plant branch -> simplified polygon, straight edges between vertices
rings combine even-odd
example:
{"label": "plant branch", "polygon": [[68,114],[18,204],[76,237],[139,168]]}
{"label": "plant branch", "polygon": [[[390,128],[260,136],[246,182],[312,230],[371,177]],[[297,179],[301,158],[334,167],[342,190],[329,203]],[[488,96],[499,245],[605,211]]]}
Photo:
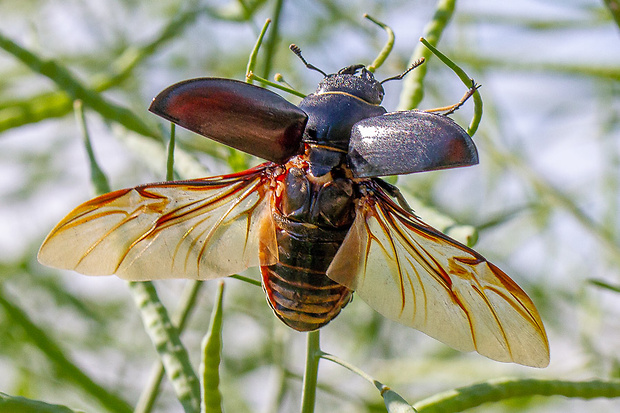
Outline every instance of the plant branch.
{"label": "plant branch", "polygon": [[97,112],[106,119],[122,125],[128,129],[143,135],[160,140],[160,134],[153,130],[131,111],[104,98],[97,91],[87,87],[65,66],[54,60],[41,58],[34,53],[19,45],[0,33],[0,47],[29,67],[34,72],[47,77],[52,81],[73,100],[82,100],[84,104]]}
{"label": "plant branch", "polygon": [[[420,43],[416,47],[412,56],[409,62],[409,66],[421,58],[425,59],[427,63],[421,66],[405,79],[399,101],[398,110],[410,110],[418,107],[424,96],[423,87],[424,79],[428,69],[428,63],[432,54],[430,50],[425,47]],[[426,26],[423,33],[423,37],[427,39],[430,44],[436,47],[444,30],[447,26],[454,12],[456,0],[440,0],[437,4],[436,10],[432,19]]]}
{"label": "plant branch", "polygon": [[316,330],[311,332],[307,333],[307,342],[306,363],[303,381],[301,413],[313,413],[316,399],[317,380],[319,363],[321,357],[320,342],[320,330]]}
{"label": "plant branch", "polygon": [[512,398],[538,395],[547,396],[561,395],[567,397],[588,399],[602,397],[612,398],[620,396],[620,381],[608,381],[598,380],[578,382],[555,380],[525,379],[499,379],[460,388],[437,394],[414,404],[419,413],[458,412],[488,403]]}

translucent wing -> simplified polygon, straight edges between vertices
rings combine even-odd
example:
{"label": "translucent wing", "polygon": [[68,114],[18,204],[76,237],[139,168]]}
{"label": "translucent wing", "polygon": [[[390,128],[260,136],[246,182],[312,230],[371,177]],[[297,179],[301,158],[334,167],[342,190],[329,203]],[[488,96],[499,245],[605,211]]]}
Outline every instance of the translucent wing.
{"label": "translucent wing", "polygon": [[44,242],[38,254],[39,261],[47,266],[73,270],[88,275],[115,275],[128,280],[147,280],[169,278],[209,279],[234,274],[259,263],[259,251],[261,242],[266,252],[272,250],[276,242],[270,210],[269,191],[271,179],[271,169],[267,163],[257,167],[237,174],[193,180],[146,185],[108,193],[78,206],[53,229]]}
{"label": "translucent wing", "polygon": [[537,367],[548,366],[549,354],[547,337],[540,317],[530,298],[502,271],[477,253],[427,225],[397,205],[373,181],[366,181],[361,184],[369,193],[360,200],[355,221],[327,272],[331,279],[352,289],[373,308],[386,317],[419,330],[461,351],[474,351],[495,360]]}

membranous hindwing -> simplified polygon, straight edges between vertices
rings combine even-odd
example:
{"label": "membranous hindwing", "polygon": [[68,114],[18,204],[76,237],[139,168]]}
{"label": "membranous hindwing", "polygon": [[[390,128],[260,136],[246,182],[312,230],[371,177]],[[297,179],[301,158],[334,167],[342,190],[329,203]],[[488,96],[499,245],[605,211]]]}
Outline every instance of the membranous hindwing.
{"label": "membranous hindwing", "polygon": [[259,251],[269,251],[275,248],[270,199],[274,168],[267,164],[240,173],[203,179],[146,185],[105,194],[77,207],[50,232],[38,254],[39,261],[48,266],[72,270],[89,275],[115,275],[128,280],[137,281],[170,278],[210,279],[234,274],[259,264]]}
{"label": "membranous hindwing", "polygon": [[461,351],[475,351],[495,360],[543,368],[549,361],[548,339],[540,317],[533,303],[523,290],[502,271],[479,254],[424,223],[418,218],[393,202],[380,186],[371,180],[360,181],[364,194],[358,204],[356,219],[326,274],[335,281],[350,288],[374,309],[386,317],[419,330]]}

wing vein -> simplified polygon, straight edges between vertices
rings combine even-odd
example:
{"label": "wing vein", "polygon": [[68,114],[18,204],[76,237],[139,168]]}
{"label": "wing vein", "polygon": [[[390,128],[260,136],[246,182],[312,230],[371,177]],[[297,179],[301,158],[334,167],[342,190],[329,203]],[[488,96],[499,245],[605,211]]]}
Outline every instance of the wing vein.
{"label": "wing vein", "polygon": [[[509,277],[478,253],[427,225],[414,215],[397,205],[373,179],[358,181],[362,195],[358,202],[356,219],[336,258],[340,260],[334,268],[334,280],[354,287],[356,294],[384,316],[420,330],[457,349],[465,351],[476,350],[481,354],[499,361],[510,361],[531,366],[544,367],[548,362],[548,341],[540,318],[532,301]],[[357,275],[347,273],[346,263],[351,261],[345,255],[353,250],[365,255],[359,262],[363,264],[356,269]]]}

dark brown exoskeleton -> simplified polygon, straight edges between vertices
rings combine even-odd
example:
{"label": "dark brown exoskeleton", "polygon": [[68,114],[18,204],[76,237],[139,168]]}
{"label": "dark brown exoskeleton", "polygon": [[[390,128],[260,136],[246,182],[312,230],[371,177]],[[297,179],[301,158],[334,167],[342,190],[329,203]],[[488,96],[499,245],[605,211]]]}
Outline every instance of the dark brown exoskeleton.
{"label": "dark brown exoskeleton", "polygon": [[263,284],[270,304],[279,318],[292,328],[303,331],[314,330],[326,324],[337,315],[352,297],[352,291],[327,277],[326,272],[355,219],[356,200],[359,196],[347,159],[350,136],[354,124],[361,120],[382,115],[387,111],[380,105],[383,97],[383,88],[364,67],[352,66],[343,69],[336,74],[327,76],[319,85],[316,92],[308,96],[300,103],[299,108],[310,115],[303,135],[304,153],[293,158],[285,165],[286,171],[279,179],[279,187],[275,194],[275,207],[274,213],[279,260],[276,264],[262,267]]}
{"label": "dark brown exoskeleton", "polygon": [[38,252],[41,263],[90,275],[114,274],[133,281],[169,278],[211,279],[235,274],[252,266],[260,266],[266,298],[277,316],[290,327],[302,331],[312,331],[330,322],[355,294],[384,316],[420,330],[457,349],[477,352],[494,359],[541,367],[549,363],[548,343],[542,322],[531,299],[503,272],[476,252],[425,224],[414,215],[396,188],[378,177],[472,165],[479,161],[471,136],[447,116],[477,90],[474,83],[461,102],[440,112],[415,110],[389,113],[381,106],[383,87],[363,65],[353,65],[323,78],[316,91],[296,106],[271,91],[231,79],[203,78],[184,81],[165,89],[154,100],[149,110],[187,129],[268,161],[251,169],[233,174],[191,180],[143,185],[106,194],[78,206],[51,231]]}

